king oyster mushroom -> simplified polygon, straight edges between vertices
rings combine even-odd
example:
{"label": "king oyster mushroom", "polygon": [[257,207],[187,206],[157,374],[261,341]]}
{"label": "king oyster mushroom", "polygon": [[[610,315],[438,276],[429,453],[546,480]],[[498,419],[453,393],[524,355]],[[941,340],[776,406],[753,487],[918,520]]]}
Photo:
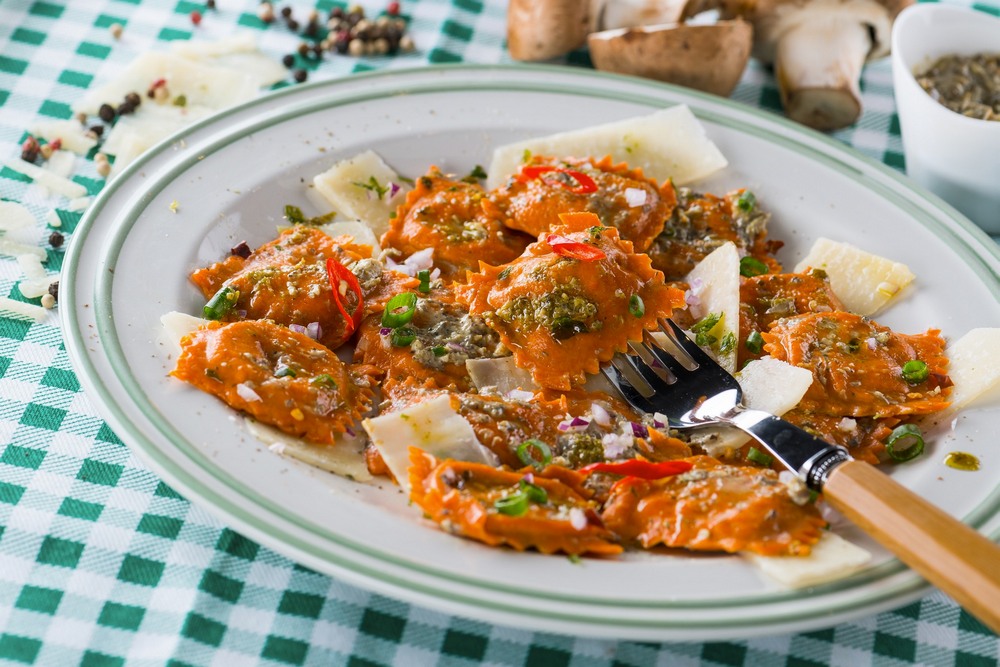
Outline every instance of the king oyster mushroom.
{"label": "king oyster mushroom", "polygon": [[590,33],[601,30],[680,21],[688,0],[509,0],[507,34],[509,51],[515,60],[544,60],[560,56],[585,44]]}
{"label": "king oyster mushroom", "polygon": [[765,63],[773,63],[784,109],[789,118],[817,129],[834,130],[854,123],[861,114],[862,105],[859,87],[860,73],[865,62],[889,54],[891,27],[897,14],[915,0],[721,0],[723,18],[743,18],[754,24],[754,56]]}
{"label": "king oyster mushroom", "polygon": [[729,96],[739,80],[750,56],[753,33],[750,23],[740,20],[733,20],[701,25],[669,24],[609,30],[591,34],[588,39],[590,54],[595,67],[600,70],[639,76],[677,84],[722,96]]}

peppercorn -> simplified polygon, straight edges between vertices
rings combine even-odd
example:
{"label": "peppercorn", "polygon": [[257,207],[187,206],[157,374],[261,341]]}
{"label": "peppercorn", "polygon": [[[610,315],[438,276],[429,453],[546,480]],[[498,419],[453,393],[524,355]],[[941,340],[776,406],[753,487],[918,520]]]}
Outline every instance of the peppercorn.
{"label": "peppercorn", "polygon": [[51,247],[58,248],[62,246],[64,242],[64,235],[57,231],[53,231],[50,235],[48,240]]}
{"label": "peppercorn", "polygon": [[240,257],[246,259],[250,256],[252,251],[246,241],[242,241],[231,249],[231,255]]}
{"label": "peppercorn", "polygon": [[308,72],[304,69],[296,69],[293,75],[295,82],[302,83],[306,81],[308,77]]}
{"label": "peppercorn", "polygon": [[190,19],[193,25],[197,27],[201,24],[202,20],[202,15],[199,11],[195,10],[190,13]]}
{"label": "peppercorn", "polygon": [[99,109],[98,116],[99,114],[100,119],[106,123],[110,123],[114,121],[116,114],[114,109],[111,105],[107,104],[102,104]]}
{"label": "peppercorn", "polygon": [[50,159],[54,151],[53,145],[49,143],[41,146],[39,152],[44,161]]}
{"label": "peppercorn", "polygon": [[287,27],[294,32],[294,31],[298,31],[299,27],[299,22],[294,19],[288,19],[286,23]]}
{"label": "peppercorn", "polygon": [[330,12],[330,19],[340,19],[344,17],[344,12],[343,8],[339,7],[334,7]]}
{"label": "peppercorn", "polygon": [[141,98],[139,94],[135,92],[129,92],[125,97],[125,102],[131,106],[136,107],[140,106],[141,102]]}
{"label": "peppercorn", "polygon": [[50,284],[48,288],[48,293],[57,301],[59,297],[59,281],[57,280]]}
{"label": "peppercorn", "polygon": [[215,10],[216,8],[216,1],[214,0],[206,0],[206,8],[210,10]]}
{"label": "peppercorn", "polygon": [[116,112],[119,116],[133,113],[135,111],[135,107],[126,102],[121,104],[116,108]]}
{"label": "peppercorn", "polygon": [[118,23],[113,23],[109,25],[109,31],[114,39],[117,40],[121,38],[123,31],[123,26]]}
{"label": "peppercorn", "polygon": [[287,68],[293,67],[295,62],[295,58],[293,54],[286,54],[282,59],[283,65]]}
{"label": "peppercorn", "polygon": [[269,2],[262,2],[258,9],[258,17],[263,23],[269,24],[273,22],[275,18],[272,4]]}
{"label": "peppercorn", "polygon": [[361,56],[365,54],[365,47],[364,42],[360,39],[354,38],[356,39],[352,39],[348,45],[348,53],[353,56]]}
{"label": "peppercorn", "polygon": [[310,45],[304,42],[299,44],[297,51],[301,57],[307,57],[310,51]]}
{"label": "peppercorn", "polygon": [[44,294],[41,298],[41,304],[43,308],[49,309],[53,308],[56,303],[56,299],[50,294]]}
{"label": "peppercorn", "polygon": [[38,157],[40,151],[40,147],[38,141],[34,137],[29,135],[22,144],[21,159],[27,162],[35,162]]}
{"label": "peppercorn", "polygon": [[102,136],[104,130],[104,126],[100,125],[94,125],[89,128],[90,132],[94,133],[98,138]]}
{"label": "peppercorn", "polygon": [[317,36],[319,32],[319,25],[317,21],[309,21],[304,30],[303,34],[308,37],[312,38]]}
{"label": "peppercorn", "polygon": [[287,19],[291,17],[292,13],[292,9],[289,5],[281,8],[280,12],[281,16]]}
{"label": "peppercorn", "polygon": [[350,40],[349,36],[343,36],[339,35],[334,43],[334,47],[339,54],[347,54],[349,49]]}
{"label": "peppercorn", "polygon": [[386,11],[390,16],[397,16],[400,12],[400,3],[395,1],[388,3]]}
{"label": "peppercorn", "polygon": [[315,58],[321,59],[323,52],[328,46],[325,42],[313,44],[312,53]]}

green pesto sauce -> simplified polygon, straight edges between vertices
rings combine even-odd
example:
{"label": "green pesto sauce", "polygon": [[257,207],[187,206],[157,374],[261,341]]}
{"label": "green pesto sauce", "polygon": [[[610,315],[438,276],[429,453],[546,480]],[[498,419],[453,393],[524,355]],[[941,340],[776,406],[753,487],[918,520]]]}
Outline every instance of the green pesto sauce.
{"label": "green pesto sauce", "polygon": [[944,461],[945,465],[958,470],[969,471],[977,471],[980,467],[980,462],[977,457],[968,453],[955,451],[948,453]]}

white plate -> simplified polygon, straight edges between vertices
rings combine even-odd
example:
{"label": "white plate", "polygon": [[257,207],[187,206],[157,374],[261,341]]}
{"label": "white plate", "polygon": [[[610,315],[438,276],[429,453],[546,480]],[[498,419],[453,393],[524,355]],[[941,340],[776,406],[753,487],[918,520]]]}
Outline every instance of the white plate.
{"label": "white plate", "polygon": [[[287,203],[313,211],[304,183],[337,160],[372,147],[403,175],[418,176],[431,164],[460,174],[489,161],[492,147],[513,140],[637,115],[680,102],[691,105],[732,166],[701,186],[715,192],[747,185],[774,214],[771,235],[788,243],[780,255],[790,267],[821,234],[906,262],[919,275],[916,285],[881,321],[907,333],[938,326],[950,338],[976,326],[1000,326],[1000,254],[992,242],[957,213],[895,173],[822,136],[774,116],[722,100],[662,85],[574,69],[459,67],[368,75],[298,87],[258,100],[199,124],[152,151],[106,188],[85,218],[68,253],[61,306],[68,350],[86,390],[117,433],[166,481],[246,535],[311,567],[399,599],[490,622],[590,636],[660,640],[731,638],[821,627],[903,604],[923,593],[924,583],[848,526],[840,532],[876,551],[875,564],[850,579],[800,592],[778,589],[738,557],[635,554],[616,561],[570,560],[492,548],[449,536],[424,521],[391,484],[360,485],[281,458],[252,438],[222,403],[165,376],[174,363],[159,336],[159,316],[173,309],[197,314],[204,300],[185,278],[192,269],[220,259],[241,239],[255,245],[273,237]],[[894,478],[993,536],[1000,526],[1000,461],[994,441],[1000,409],[970,410],[957,421],[953,432],[936,438],[920,461],[891,469]],[[984,462],[980,473],[957,472],[941,464],[952,448],[972,452]]]}

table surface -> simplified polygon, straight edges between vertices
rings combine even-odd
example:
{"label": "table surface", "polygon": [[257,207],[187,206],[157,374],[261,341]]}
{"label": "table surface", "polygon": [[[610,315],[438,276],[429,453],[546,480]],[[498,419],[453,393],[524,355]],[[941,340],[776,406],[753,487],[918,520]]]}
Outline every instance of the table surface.
{"label": "table surface", "polygon": [[[1000,640],[938,591],[906,607],[815,632],[727,642],[664,644],[605,641],[492,626],[392,600],[308,570],[228,529],[203,508],[188,502],[150,472],[109,429],[81,391],[64,349],[55,313],[40,324],[0,315],[0,663],[50,665],[227,665],[238,664],[337,665],[630,665],[998,665]],[[219,0],[217,11],[206,11],[203,3],[141,0],[8,0],[0,3],[0,162],[17,156],[27,128],[46,118],[69,118],[71,103],[91,84],[113,75],[139,53],[173,39],[217,38],[242,29],[257,32],[262,50],[278,59],[300,42],[279,22],[267,27],[256,18],[256,3]],[[496,63],[510,60],[504,49],[505,3],[495,0],[422,0],[401,3],[418,49],[392,58],[328,58],[310,74],[312,79],[338,77],[359,71],[451,62]],[[867,66],[862,83],[865,112],[858,124],[832,136],[897,170],[905,167],[887,59]],[[778,112],[778,95],[771,72],[752,62],[732,97],[742,103]],[[25,203],[37,217],[39,243],[47,248],[46,216],[52,209],[25,180],[5,168],[0,173],[0,198]],[[0,256],[0,294],[21,300],[17,285],[22,273],[12,257]],[[58,209],[63,231],[70,236],[82,213]],[[62,250],[49,248],[47,267],[54,277],[61,267]],[[107,27],[114,22],[125,26],[121,40],[115,40]],[[1000,0],[973,6],[1000,15]],[[93,195],[100,190],[101,180],[80,178]],[[201,26],[192,26],[190,11],[205,12]],[[321,0],[315,4],[322,12],[344,4]],[[361,3],[372,15],[385,8],[384,3]],[[586,55],[576,52],[567,62],[586,66]]]}

